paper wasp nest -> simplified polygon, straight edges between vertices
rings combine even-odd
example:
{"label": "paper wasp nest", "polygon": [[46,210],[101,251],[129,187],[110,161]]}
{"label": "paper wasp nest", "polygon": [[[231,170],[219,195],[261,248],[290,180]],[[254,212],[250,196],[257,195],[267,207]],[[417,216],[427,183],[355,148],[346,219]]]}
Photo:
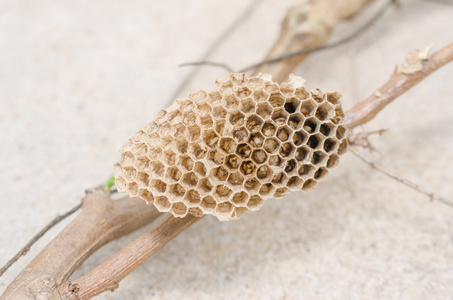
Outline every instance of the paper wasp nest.
{"label": "paper wasp nest", "polygon": [[134,135],[122,148],[120,161],[115,165],[116,186],[120,192],[127,191],[130,196],[138,196],[153,204],[160,212],[170,212],[176,217],[183,217],[190,213],[197,216],[211,214],[222,220],[237,219],[246,212],[260,209],[265,199],[282,197],[290,191],[308,191],[313,189],[319,181],[327,175],[329,169],[338,163],[340,155],[347,150],[346,128],[341,125],[344,114],[340,102],[342,96],[338,93],[324,93],[318,89],[307,91],[302,78],[291,75],[289,82],[280,85],[271,81],[271,76],[261,74],[255,77],[245,78],[243,74],[230,74],[227,78],[217,82],[217,90],[210,93],[201,90],[185,99],[180,99],[159,113],[156,119]]}

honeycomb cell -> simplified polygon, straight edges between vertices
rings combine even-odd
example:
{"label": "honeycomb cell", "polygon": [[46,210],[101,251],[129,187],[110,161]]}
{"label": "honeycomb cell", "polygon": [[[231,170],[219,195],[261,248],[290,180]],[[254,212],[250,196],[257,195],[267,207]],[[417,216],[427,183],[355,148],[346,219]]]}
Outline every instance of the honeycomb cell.
{"label": "honeycomb cell", "polygon": [[263,119],[268,119],[271,115],[273,111],[273,110],[272,106],[268,103],[266,102],[262,102],[264,103],[259,103],[256,110],[256,114],[262,118]]}
{"label": "honeycomb cell", "polygon": [[252,151],[251,147],[247,144],[239,144],[237,148],[237,153],[241,158],[245,159],[249,157],[250,157]]}
{"label": "honeycomb cell", "polygon": [[264,123],[262,130],[263,135],[267,137],[272,137],[275,133],[277,129],[277,128],[272,121],[268,121]]}
{"label": "honeycomb cell", "polygon": [[231,138],[221,138],[219,146],[226,154],[230,154],[235,152],[236,148],[236,142]]}
{"label": "honeycomb cell", "polygon": [[285,126],[283,126],[278,129],[276,136],[280,141],[284,142],[288,140],[290,138],[292,131],[291,129]]}
{"label": "honeycomb cell", "polygon": [[274,107],[282,107],[285,101],[285,97],[279,93],[275,94],[272,94],[269,98],[268,102]]}
{"label": "honeycomb cell", "polygon": [[247,118],[246,127],[249,131],[250,132],[252,133],[260,131],[262,127],[263,121],[258,115],[252,115]]}
{"label": "honeycomb cell", "polygon": [[202,91],[192,94],[187,98],[177,100],[174,104],[159,113],[156,119],[134,134],[122,148],[120,158],[114,169],[118,192],[127,191],[130,196],[138,196],[153,204],[159,211],[169,212],[176,217],[183,217],[189,214],[199,217],[210,213],[220,220],[237,219],[249,211],[256,211],[262,206],[265,199],[282,197],[290,192],[299,190],[308,191],[314,188],[318,182],[327,176],[328,170],[338,164],[340,155],[348,150],[347,130],[342,124],[344,113],[341,106],[341,95],[337,93],[325,93],[318,89],[307,91],[301,78],[291,75],[288,83],[276,84],[266,73],[247,79],[244,74],[231,74],[217,82],[217,90],[209,93]]}
{"label": "honeycomb cell", "polygon": [[188,173],[184,174],[182,178],[182,182],[186,187],[187,188],[195,187],[196,186],[198,182],[198,178],[193,171]]}
{"label": "honeycomb cell", "polygon": [[265,151],[261,149],[256,149],[258,150],[254,150],[252,154],[252,160],[257,164],[263,164],[267,159],[267,155]]}
{"label": "honeycomb cell", "polygon": [[236,128],[240,127],[244,124],[245,116],[242,112],[238,111],[233,113],[232,113],[229,118],[229,122]]}
{"label": "honeycomb cell", "polygon": [[250,145],[254,148],[262,148],[264,141],[264,137],[260,132],[256,132],[251,134],[249,140],[249,145]]}

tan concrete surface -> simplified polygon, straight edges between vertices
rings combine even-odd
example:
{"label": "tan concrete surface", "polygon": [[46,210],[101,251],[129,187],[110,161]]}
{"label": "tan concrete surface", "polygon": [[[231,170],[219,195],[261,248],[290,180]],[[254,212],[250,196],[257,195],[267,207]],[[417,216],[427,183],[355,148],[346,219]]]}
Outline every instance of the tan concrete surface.
{"label": "tan concrete surface", "polygon": [[[78,202],[85,188],[104,182],[110,175],[120,147],[131,135],[154,117],[189,70],[176,67],[180,63],[197,60],[208,46],[250,2],[237,0],[229,1],[126,1],[122,0],[60,1],[1,0],[0,5],[0,165],[0,266],[4,263],[49,220]],[[328,179],[310,194],[293,194],[283,199],[268,201],[259,212],[225,224],[209,216],[181,235],[124,280],[114,293],[105,293],[95,299],[453,299],[453,208],[438,203],[372,170],[350,154],[346,154]],[[435,50],[453,41],[453,7],[450,1],[407,0],[397,9],[392,9],[366,33],[347,45],[313,55],[295,72],[307,80],[307,86],[339,91],[344,94],[346,108],[367,96],[388,79],[396,63],[401,62],[408,51],[434,44]],[[449,64],[399,99],[363,129],[389,129],[389,133],[371,139],[380,153],[368,155],[383,166],[435,193],[453,200],[453,66]],[[288,6],[299,1],[277,1],[265,0],[212,58],[238,68],[258,60],[267,52],[279,30],[279,24]],[[44,238],[0,280],[0,292],[62,227],[58,226]],[[81,275],[136,237],[137,233],[102,248],[74,276]],[[206,67],[184,93],[212,87],[215,78],[224,76],[223,70]],[[360,20],[340,25],[334,34],[337,39],[361,24]]]}

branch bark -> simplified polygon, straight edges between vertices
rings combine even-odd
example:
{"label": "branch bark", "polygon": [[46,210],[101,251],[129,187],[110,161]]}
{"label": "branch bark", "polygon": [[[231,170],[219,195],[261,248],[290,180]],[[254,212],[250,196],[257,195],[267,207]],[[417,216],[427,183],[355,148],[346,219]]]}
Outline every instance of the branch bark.
{"label": "branch bark", "polygon": [[87,195],[83,201],[82,210],[80,214],[51,242],[30,263],[9,286],[0,299],[59,299],[57,287],[67,280],[72,273],[93,253],[102,246],[111,241],[136,230],[157,218],[160,214],[154,207],[146,205],[142,199],[125,197],[119,200],[111,201],[109,192],[95,190]]}

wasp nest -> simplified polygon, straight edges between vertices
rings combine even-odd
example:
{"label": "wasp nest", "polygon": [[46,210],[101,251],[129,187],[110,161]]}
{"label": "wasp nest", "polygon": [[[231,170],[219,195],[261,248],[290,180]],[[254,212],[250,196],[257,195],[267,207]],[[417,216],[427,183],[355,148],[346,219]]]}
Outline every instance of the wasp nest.
{"label": "wasp nest", "polygon": [[340,102],[342,96],[338,93],[325,93],[318,89],[307,91],[302,78],[291,75],[289,82],[280,85],[271,81],[271,76],[261,74],[256,77],[245,78],[243,74],[231,74],[225,79],[217,82],[217,90],[210,93],[201,90],[185,99],[179,99],[168,108],[161,111],[155,120],[134,135],[121,149],[121,158],[115,169],[116,186],[120,192],[127,191],[130,196],[138,196],[153,204],[160,212],[170,212],[176,217],[183,217],[190,213],[197,216],[211,214],[222,220],[237,219],[246,212],[259,210],[265,199],[282,197],[290,191],[311,191],[327,174],[329,169],[338,163],[340,155],[347,150],[346,128],[341,125],[344,114]]}

